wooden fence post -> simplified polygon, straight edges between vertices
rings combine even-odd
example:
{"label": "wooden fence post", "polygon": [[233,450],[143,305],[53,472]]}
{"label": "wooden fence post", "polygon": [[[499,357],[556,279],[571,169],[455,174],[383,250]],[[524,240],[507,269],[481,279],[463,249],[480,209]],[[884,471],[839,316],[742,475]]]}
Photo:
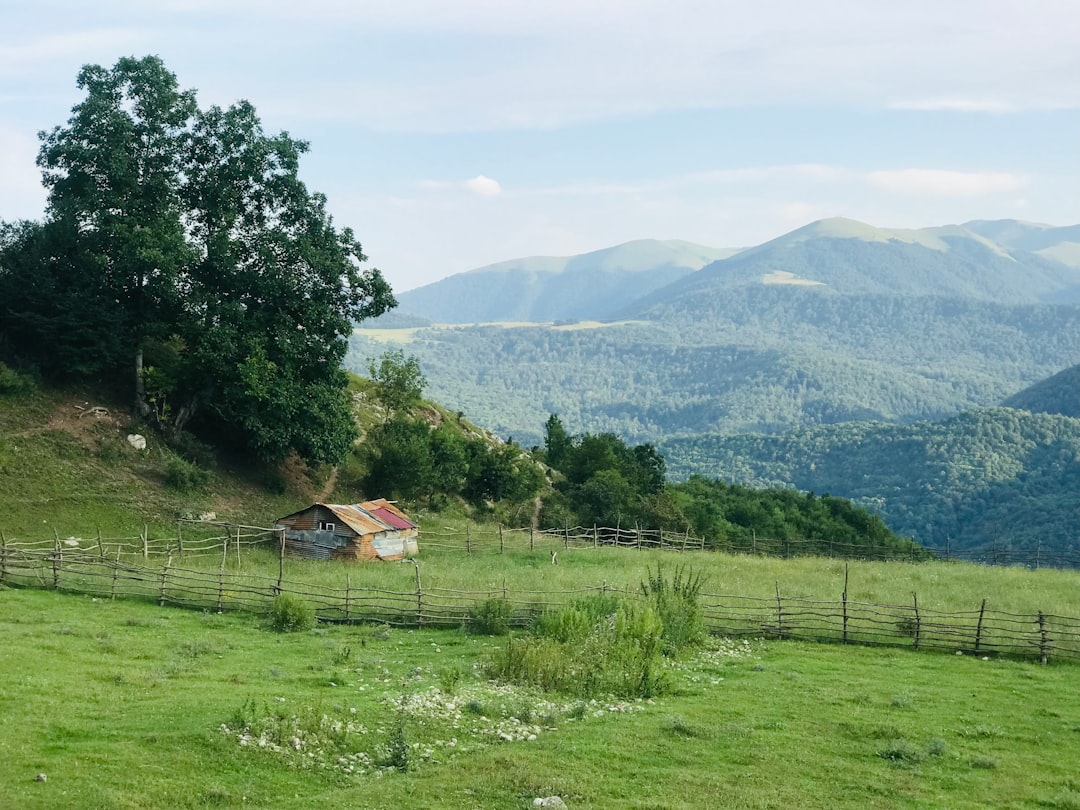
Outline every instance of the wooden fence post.
{"label": "wooden fence post", "polygon": [[59,590],[59,574],[62,567],[62,545],[57,532],[54,527],[54,533],[55,541],[54,552],[52,560],[53,576],[54,589]]}
{"label": "wooden fence post", "polygon": [[598,527],[594,522],[593,539],[593,547],[596,548],[599,546],[598,531]]}
{"label": "wooden fence post", "polygon": [[986,598],[984,598],[981,604],[977,626],[974,649],[976,653],[980,651],[980,647],[982,638],[983,623],[986,603]]}
{"label": "wooden fence post", "polygon": [[149,554],[148,551],[148,528],[145,523],[141,537],[143,549],[144,560],[148,559]]}
{"label": "wooden fence post", "polygon": [[351,576],[347,571],[346,578],[345,609],[344,612],[345,622],[349,624],[350,618],[350,608],[351,586]]}
{"label": "wooden fence post", "polygon": [[778,638],[782,639],[784,635],[782,617],[782,605],[778,582],[777,580],[775,584],[777,607],[777,632]]}
{"label": "wooden fence post", "polygon": [[1037,542],[1036,554],[1035,559],[1035,568],[1037,571],[1040,567],[1041,555],[1041,536]]}
{"label": "wooden fence post", "polygon": [[113,574],[110,600],[115,600],[116,596],[116,589],[118,576],[120,565],[121,549],[119,543],[118,545]]}
{"label": "wooden fence post", "polygon": [[414,559],[413,562],[415,570],[417,591],[417,622],[419,627],[423,628],[422,588],[421,583],[419,565]]}
{"label": "wooden fence post", "polygon": [[568,521],[563,525],[565,526],[564,545],[564,549],[567,549],[569,546],[569,530]]}
{"label": "wooden fence post", "polygon": [[842,637],[842,643],[846,644],[848,640],[848,592],[849,570],[848,564],[845,564],[845,574],[844,589],[842,595],[843,626]]}
{"label": "wooden fence post", "polygon": [[96,529],[96,538],[99,555],[101,559],[105,559],[105,552],[102,545],[101,534],[99,525]]}
{"label": "wooden fence post", "polygon": [[534,551],[534,527],[530,522],[529,533],[529,547],[530,551]]}
{"label": "wooden fence post", "polygon": [[467,554],[471,554],[471,541],[470,528],[468,522],[466,525],[466,548]]}
{"label": "wooden fence post", "polygon": [[921,619],[918,606],[917,593],[913,592],[913,598],[915,621],[914,646],[916,650],[919,648],[921,639]]}
{"label": "wooden fence post", "polygon": [[278,595],[282,592],[283,572],[285,553],[285,530],[281,528],[278,532],[280,540],[279,545],[279,574],[275,590]]}
{"label": "wooden fence post", "polygon": [[240,525],[237,525],[236,530],[236,551],[238,570],[239,571],[241,567],[241,529]]}
{"label": "wooden fence post", "polygon": [[163,570],[161,581],[159,602],[159,606],[164,606],[166,602],[166,584],[167,576],[171,563],[172,556],[170,553]]}
{"label": "wooden fence post", "polygon": [[6,573],[7,549],[6,538],[2,530],[0,530],[0,586],[2,586]]}
{"label": "wooden fence post", "polygon": [[499,542],[499,551],[501,555],[504,551],[504,541],[503,526],[500,522],[498,526]]}
{"label": "wooden fence post", "polygon": [[178,553],[180,558],[183,559],[183,548],[182,529],[182,525],[179,521],[177,525]]}
{"label": "wooden fence post", "polygon": [[1040,659],[1042,664],[1045,665],[1048,663],[1049,651],[1049,643],[1048,632],[1046,626],[1045,614],[1039,610],[1037,618],[1039,628],[1040,640]]}
{"label": "wooden fence post", "polygon": [[226,527],[226,531],[223,540],[223,552],[219,569],[219,587],[217,605],[218,614],[223,612],[224,579],[225,567],[228,553],[229,535]]}

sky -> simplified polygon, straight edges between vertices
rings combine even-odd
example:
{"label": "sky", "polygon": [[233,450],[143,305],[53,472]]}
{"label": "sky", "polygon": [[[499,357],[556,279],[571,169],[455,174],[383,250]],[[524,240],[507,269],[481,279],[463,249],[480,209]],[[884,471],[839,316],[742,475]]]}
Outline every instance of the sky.
{"label": "sky", "polygon": [[641,238],[680,239],[715,247],[749,247],[826,216],[845,216],[882,227],[906,229],[1005,217],[1065,226],[1080,223],[1080,6],[1072,0],[474,0],[0,0],[0,220],[41,219],[47,200],[35,162],[39,132],[64,124],[81,98],[75,79],[83,64],[114,65],[120,57],[156,54],[204,106],[250,100],[268,132],[284,131],[311,144],[299,173],[310,189],[326,194],[336,224],[353,228],[370,260],[399,293],[483,265],[526,256],[578,254]]}

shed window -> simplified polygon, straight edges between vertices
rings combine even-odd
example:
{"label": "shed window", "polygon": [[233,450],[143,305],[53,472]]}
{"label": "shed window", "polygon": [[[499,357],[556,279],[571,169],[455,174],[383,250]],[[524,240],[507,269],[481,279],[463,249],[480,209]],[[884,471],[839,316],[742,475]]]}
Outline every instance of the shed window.
{"label": "shed window", "polygon": [[336,527],[335,523],[331,522],[323,521],[319,521],[319,530],[334,531]]}

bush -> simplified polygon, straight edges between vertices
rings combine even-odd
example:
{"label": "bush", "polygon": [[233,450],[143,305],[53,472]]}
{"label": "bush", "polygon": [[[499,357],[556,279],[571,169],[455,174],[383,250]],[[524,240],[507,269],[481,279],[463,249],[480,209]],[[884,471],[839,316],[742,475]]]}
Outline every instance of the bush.
{"label": "bush", "polygon": [[188,493],[203,490],[209,485],[212,477],[210,472],[177,456],[172,456],[165,462],[165,482],[167,486],[179,492]]}
{"label": "bush", "polygon": [[310,629],[315,625],[316,619],[313,608],[297,596],[286,593],[281,593],[274,600],[271,611],[271,625],[277,632],[291,632],[304,631]]}
{"label": "bush", "polygon": [[31,376],[17,372],[0,361],[0,396],[8,395],[12,396],[31,393],[37,389],[37,383]]}
{"label": "bush", "polygon": [[177,454],[187,461],[207,469],[215,467],[217,463],[216,452],[213,446],[197,438],[193,435],[185,431],[181,431],[170,439],[169,445]]}
{"label": "bush", "polygon": [[505,599],[497,598],[490,598],[470,608],[469,615],[468,629],[472,634],[498,636],[508,634],[513,613],[511,605]]}

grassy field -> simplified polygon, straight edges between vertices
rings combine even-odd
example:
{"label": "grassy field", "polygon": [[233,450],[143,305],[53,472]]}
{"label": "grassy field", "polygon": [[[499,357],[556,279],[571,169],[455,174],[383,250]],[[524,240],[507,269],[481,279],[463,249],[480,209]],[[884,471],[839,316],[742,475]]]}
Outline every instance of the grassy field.
{"label": "grassy field", "polygon": [[[1077,808],[1080,796],[1074,765],[1080,758],[1080,693],[1075,688],[1078,669],[934,654],[774,642],[711,642],[710,648],[669,664],[676,690],[653,701],[584,703],[487,683],[481,666],[504,641],[452,632],[337,626],[279,635],[253,617],[209,614],[46,592],[0,589],[0,628],[6,651],[0,662],[0,806],[26,808],[349,807],[528,808],[535,798],[560,795],[570,808],[920,808],[924,807]],[[396,742],[407,744],[407,772],[383,765]]]}
{"label": "grassy field", "polygon": [[[513,592],[566,593],[607,584],[611,588],[635,591],[658,566],[673,571],[681,565],[704,576],[706,594],[772,598],[778,588],[785,597],[829,601],[840,600],[847,579],[849,600],[871,603],[910,606],[914,591],[924,609],[949,612],[977,611],[984,598],[990,610],[1029,615],[1041,612],[1080,618],[1080,571],[994,567],[965,563],[923,563],[850,561],[817,557],[786,559],[694,551],[688,552],[602,548],[564,549],[558,539],[537,540],[531,552],[526,543],[501,554],[491,550],[475,553],[427,547],[422,534],[418,559],[423,588],[499,593],[504,587]],[[339,562],[285,558],[285,579],[344,590],[347,577],[352,587],[415,592],[415,569],[408,563],[344,565]],[[227,571],[277,578],[278,554],[269,547],[245,553],[238,564],[234,556],[227,558]],[[211,555],[184,564],[217,572],[221,558]],[[550,550],[558,552],[558,566],[550,563]]]}

